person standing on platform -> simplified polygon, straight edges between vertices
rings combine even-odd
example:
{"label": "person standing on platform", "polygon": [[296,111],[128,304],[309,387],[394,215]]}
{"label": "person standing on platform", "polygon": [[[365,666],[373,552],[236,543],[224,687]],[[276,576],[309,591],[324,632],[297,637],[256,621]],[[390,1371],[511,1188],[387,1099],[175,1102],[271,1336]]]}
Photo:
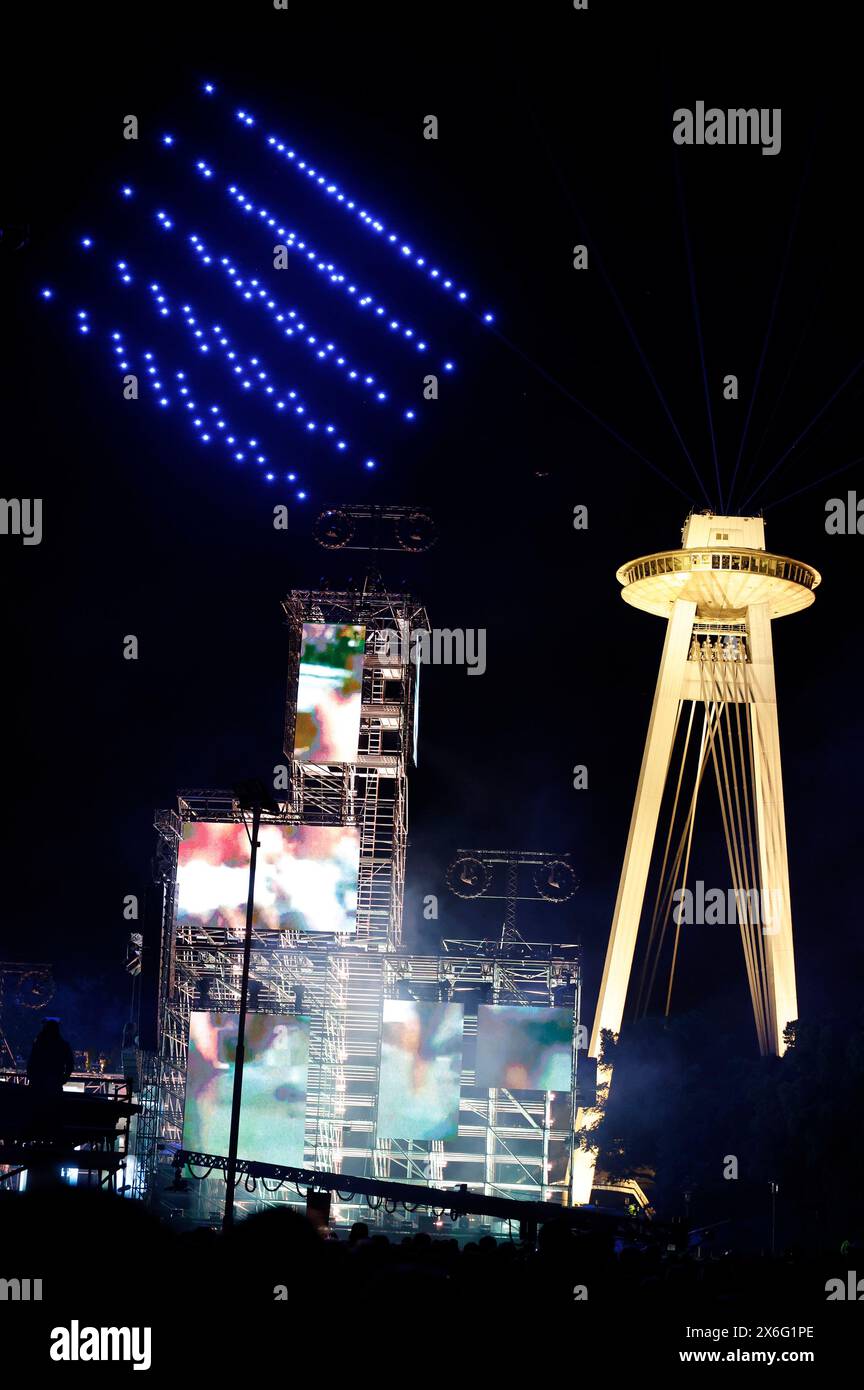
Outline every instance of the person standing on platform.
{"label": "person standing on platform", "polygon": [[59,1019],[50,1018],[45,1021],[39,1034],[33,1044],[27,1066],[27,1075],[30,1087],[43,1097],[48,1098],[60,1095],[74,1068],[74,1056],[71,1048],[60,1032]]}

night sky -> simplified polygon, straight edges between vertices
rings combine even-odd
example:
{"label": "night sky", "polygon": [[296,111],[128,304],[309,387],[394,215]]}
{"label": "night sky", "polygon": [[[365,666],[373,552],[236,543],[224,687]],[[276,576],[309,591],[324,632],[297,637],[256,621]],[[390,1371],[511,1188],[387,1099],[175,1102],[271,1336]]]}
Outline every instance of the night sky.
{"label": "night sky", "polygon": [[[593,2],[588,14],[550,5],[548,15],[478,13],[476,33],[444,5],[429,11],[245,7],[233,17],[131,11],[124,20],[53,18],[52,56],[32,61],[8,112],[21,146],[5,187],[3,228],[29,227],[25,246],[3,232],[8,341],[5,496],[44,498],[42,545],[1,536],[6,667],[2,959],[52,962],[64,1024],[74,1044],[117,1049],[128,1002],[123,895],[148,895],[155,808],[172,805],[178,788],[225,788],[280,763],[288,638],[279,601],[293,587],[362,582],[364,556],[327,554],[310,537],[319,510],[345,501],[428,506],[441,536],[426,556],[382,555],[384,580],[424,601],[433,625],[487,630],[487,674],[442,667],[423,669],[419,769],[411,778],[405,942],[434,952],[438,935],[478,936],[500,924],[500,909],[451,897],[443,877],[457,847],[545,849],[572,854],[581,889],[567,905],[527,908],[519,923],[526,938],[584,942],[586,1022],[593,1013],[663,637],[662,623],[623,604],[614,571],[628,558],[677,545],[688,510],[708,505],[632,339],[635,334],[715,508],[728,492],[782,268],[786,265],[733,498],[740,506],[862,359],[862,276],[856,178],[863,122],[848,88],[800,40],[795,61],[780,62],[769,45],[732,45],[727,59],[708,38],[669,47],[672,19],[619,33],[615,15]],[[814,607],[774,626],[801,1016],[840,1012],[857,1001],[862,958],[858,903],[861,758],[859,537],[825,535],[825,501],[864,484],[862,464],[819,482],[861,455],[862,373],[853,377],[748,506],[765,508],[768,548],[813,563],[824,576]],[[156,321],[144,290],[118,283],[116,254],[236,330],[345,425],[358,447],[347,461],[245,400],[235,406],[275,441],[276,483],[202,446],[175,411],[124,401],[108,344],[78,334],[77,310],[193,359],[188,342]],[[194,174],[199,155],[301,227],[326,251],[459,364],[434,403],[422,401],[422,358],[374,331],[351,303],[301,269],[273,272],[270,241]],[[362,360],[373,360],[418,420],[367,403],[252,317],[182,244],[188,230],[245,262]],[[260,134],[272,126],[469,289],[464,309],[379,245],[362,225],[300,185],[265,149]],[[737,931],[695,926],[684,943],[675,1005],[735,1021],[756,1048]],[[673,146],[671,111],[700,99],[717,106],[782,107],[782,151]],[[691,874],[724,887],[728,878],[717,816],[707,808]],[[678,181],[691,245],[718,459],[715,469],[689,281]],[[151,1042],[158,939],[147,920],[144,1042]],[[151,209],[170,208],[179,230],[161,234]],[[231,119],[237,106],[257,114],[255,137]],[[289,505],[288,534],[272,529],[272,506]],[[439,922],[423,921],[422,899],[440,894]],[[572,269],[574,244],[589,245],[590,270]],[[740,400],[722,400],[725,374],[738,374]],[[589,790],[572,790],[573,765],[588,765]],[[140,119],[138,142],[121,138],[127,112]],[[123,660],[124,635],[139,637],[140,660]],[[588,531],[573,531],[575,505],[588,506]],[[439,117],[438,141],[422,138],[426,114]]]}

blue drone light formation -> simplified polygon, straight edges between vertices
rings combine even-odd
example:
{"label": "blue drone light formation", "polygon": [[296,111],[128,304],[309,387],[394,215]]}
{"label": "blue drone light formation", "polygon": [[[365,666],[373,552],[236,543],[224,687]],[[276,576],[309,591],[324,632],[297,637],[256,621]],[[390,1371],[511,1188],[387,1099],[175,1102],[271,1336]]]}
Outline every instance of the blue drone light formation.
{"label": "blue drone light formation", "polygon": [[[231,426],[219,404],[202,405],[193,398],[190,374],[185,370],[168,371],[160,370],[156,354],[148,350],[140,355],[146,367],[136,374],[152,392],[153,396],[160,408],[167,409],[176,403],[191,412],[190,423],[197,432],[200,442],[207,444],[217,440],[229,451],[236,462],[244,462],[248,457],[260,465],[267,465],[268,455],[260,451],[261,447],[257,438],[240,439],[238,430]],[[120,330],[114,330],[108,335],[113,345],[113,351],[119,357],[118,368],[125,373],[134,371],[134,355]],[[161,377],[173,379],[178,385],[167,388]],[[167,393],[173,389],[184,399],[176,401]],[[267,481],[273,481],[276,475],[271,472],[264,475]],[[79,311],[79,317],[89,318],[88,311]],[[286,480],[295,481],[297,476],[289,474]],[[82,331],[90,326],[82,324]]]}
{"label": "blue drone light formation", "polygon": [[[402,259],[424,273],[446,291],[452,291],[455,298],[463,303],[469,301],[470,295],[467,289],[457,286],[453,278],[437,266],[430,266],[428,256],[419,253],[396,231],[388,228],[384,221],[358,204],[357,200],[344,191],[335,180],[313,167],[292,144],[271,133],[266,138],[266,147],[283,158],[289,168],[313,182],[322,193],[350,212],[369,229],[384,239]],[[257,126],[255,118],[243,108],[235,112],[235,116],[241,125],[248,128]],[[487,310],[481,316],[484,323],[494,323],[494,315]],[[215,94],[214,84],[205,84],[204,91],[209,95]]]}
{"label": "blue drone light formation", "polygon": [[[166,244],[192,258],[196,266],[217,270],[219,282],[232,291],[231,303],[252,308],[276,335],[281,346],[294,349],[312,366],[326,369],[340,384],[386,412],[393,404],[393,387],[334,340],[336,336],[315,322],[315,314],[284,303],[234,255],[215,251],[198,231],[181,231],[178,217],[163,204],[144,223],[159,235],[175,233],[160,249],[156,277],[142,270],[138,255],[116,260],[96,228],[77,238],[78,249],[96,266],[106,254],[114,271],[113,284],[135,304],[143,299],[165,331],[189,337],[195,360],[215,363],[228,374],[240,396],[268,403],[275,419],[290,417],[304,436],[373,471],[378,463],[366,450],[355,449],[343,428],[312,409],[299,380],[287,385],[257,349],[242,351],[228,311],[197,308],[186,291],[168,293],[162,279]],[[81,338],[110,341],[114,364],[124,373],[139,376],[148,400],[162,413],[182,412],[200,443],[224,449],[235,464],[253,463],[263,481],[300,483],[296,463],[286,472],[275,462],[286,446],[261,439],[255,423],[251,436],[233,424],[218,401],[202,404],[212,389],[193,385],[196,373],[175,340],[168,353],[175,361],[170,370],[160,366],[155,350],[130,347],[131,335],[116,326],[104,334],[96,327],[91,309],[75,309],[75,326]],[[389,341],[430,358],[430,338],[398,311],[389,309],[378,294],[360,287],[348,269],[314,247],[308,234],[291,227],[235,182],[221,182],[210,160],[197,158],[194,171],[227,199],[231,207],[286,245],[293,265],[308,269],[366,313],[367,322],[377,322]],[[322,194],[357,218],[406,264],[423,273],[454,300],[467,306],[470,293],[371,213],[276,135],[266,137],[265,150],[281,157],[296,176],[311,181]],[[158,136],[158,147],[183,160],[183,137],[167,131]],[[129,183],[115,185],[115,198],[137,205],[136,189]],[[247,110],[235,113],[243,127],[255,129],[257,120]],[[413,426],[418,411],[404,406],[397,411],[403,422]],[[55,300],[57,288],[48,284],[38,291],[45,301]],[[449,357],[441,361],[443,372],[454,373],[457,364]],[[215,83],[202,85],[206,96],[215,95]],[[303,502],[309,494],[301,485],[294,495]],[[490,312],[478,316],[481,323],[494,322]]]}
{"label": "blue drone light formation", "polygon": [[[235,289],[242,292],[242,298],[254,306],[266,308],[285,338],[293,340],[310,347],[317,359],[342,369],[347,379],[354,382],[361,381],[367,385],[376,385],[376,378],[363,369],[359,368],[332,341],[320,346],[322,332],[318,329],[307,336],[302,336],[311,325],[302,320],[299,309],[280,306],[260,284],[259,280],[251,276],[227,256],[210,253],[201,237],[193,233],[188,239],[193,251],[199,258],[201,264],[217,266],[225,271]],[[376,393],[376,399],[383,402],[388,399],[388,393],[380,388]],[[164,213],[157,212],[157,219],[166,217]]]}

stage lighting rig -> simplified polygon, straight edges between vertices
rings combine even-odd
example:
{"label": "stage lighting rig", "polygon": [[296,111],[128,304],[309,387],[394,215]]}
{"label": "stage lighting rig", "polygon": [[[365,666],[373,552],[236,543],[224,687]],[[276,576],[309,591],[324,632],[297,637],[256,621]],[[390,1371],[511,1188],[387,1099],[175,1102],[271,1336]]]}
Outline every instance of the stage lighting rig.
{"label": "stage lighting rig", "polygon": [[334,550],[348,549],[375,552],[393,552],[422,553],[430,549],[437,539],[435,523],[427,511],[415,506],[346,505],[325,510],[317,518],[314,527],[315,540],[325,549]]}

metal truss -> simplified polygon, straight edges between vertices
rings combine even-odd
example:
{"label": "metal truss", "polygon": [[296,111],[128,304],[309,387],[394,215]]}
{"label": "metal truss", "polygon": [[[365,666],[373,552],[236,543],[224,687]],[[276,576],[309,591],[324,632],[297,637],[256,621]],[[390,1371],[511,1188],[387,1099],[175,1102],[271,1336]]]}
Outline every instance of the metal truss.
{"label": "metal truss", "polygon": [[[357,826],[360,846],[355,932],[349,937],[314,939],[295,932],[254,932],[251,967],[251,1011],[299,1013],[310,1018],[310,1063],[306,1143],[315,1163],[337,1168],[346,1156],[360,1159],[369,1152],[380,1040],[381,956],[400,948],[407,834],[407,768],[413,755],[418,669],[409,659],[407,642],[393,640],[429,623],[424,610],[414,599],[368,582],[362,591],[293,591],[283,602],[290,633],[285,732],[288,778],[277,814],[263,814],[262,824]],[[157,1053],[146,1072],[149,1101],[140,1134],[137,1188],[142,1195],[151,1194],[159,1148],[181,1143],[190,1013],[195,1009],[234,1010],[238,1009],[242,943],[222,932],[176,923],[175,899],[178,847],[185,823],[198,820],[238,822],[244,815],[232,791],[193,788],[179,794],[177,810],[158,813],[157,875],[163,886]],[[355,763],[326,765],[300,762],[293,758],[297,689],[304,622],[361,624],[366,628],[359,747]],[[343,1141],[346,1127],[363,1135],[361,1143]]]}
{"label": "metal truss", "polygon": [[[378,1141],[373,1172],[382,1177],[397,1176],[456,1185],[466,1183],[486,1193],[569,1203],[581,1010],[581,952],[577,946],[525,943],[520,937],[518,954],[505,947],[489,953],[488,943],[444,941],[443,945],[465,952],[438,957],[394,957],[385,959],[387,996],[464,1003],[466,1049],[461,1080],[458,1138],[440,1141]],[[553,1097],[549,1092],[530,1092],[519,1098],[503,1088],[491,1089],[477,1087],[473,1059],[480,1003],[567,1007],[572,1015],[573,1086],[569,1092]]]}
{"label": "metal truss", "polygon": [[[399,1205],[409,1212],[421,1209],[456,1219],[459,1215],[480,1215],[535,1228],[546,1221],[565,1221],[583,1230],[594,1228],[626,1230],[632,1236],[633,1218],[582,1208],[563,1209],[559,1203],[512,1199],[471,1191],[465,1187],[439,1188],[430,1185],[421,1189],[410,1183],[355,1176],[313,1168],[301,1168],[248,1161],[237,1159],[237,1174],[249,1185],[270,1183],[291,1185],[298,1194],[300,1188],[332,1192],[343,1204],[360,1197],[389,1210]],[[228,1160],[222,1156],[180,1149],[173,1157],[173,1166],[178,1179],[184,1170],[203,1181],[204,1175],[194,1173],[196,1169],[224,1173]]]}
{"label": "metal truss", "polygon": [[[579,950],[524,942],[513,927],[500,942],[446,942],[444,956],[413,956],[401,951],[401,930],[407,821],[407,778],[415,728],[418,668],[410,659],[410,632],[429,625],[424,611],[412,598],[368,584],[363,591],[295,591],[283,602],[291,635],[285,735],[288,779],[276,813],[265,813],[261,823],[354,825],[361,832],[356,934],[330,938],[252,928],[249,1011],[301,1015],[309,1019],[310,1043],[304,1158],[316,1171],[453,1189],[468,1183],[490,1198],[569,1202],[575,1091],[561,1096],[477,1088],[472,1065],[478,1002],[559,1005],[571,1010],[575,1067],[581,993]],[[156,1199],[158,1159],[181,1149],[190,1014],[195,1010],[238,1011],[243,943],[225,929],[175,921],[177,852],[185,823],[198,820],[239,821],[244,813],[230,791],[195,789],[181,793],[176,811],[159,812],[156,865],[163,892],[157,1052],[144,1070],[135,1191]],[[458,1139],[417,1141],[375,1140],[384,1000],[397,997],[461,1002],[465,1008],[466,1057],[462,1077]],[[292,757],[303,623],[363,624],[366,628],[359,749],[355,763],[326,765],[298,762]],[[576,881],[566,855],[482,851],[494,871],[505,870],[507,898],[524,896],[515,883],[518,871],[532,875],[532,897],[555,901],[570,896]],[[198,1211],[206,1209],[209,1183],[199,1185]],[[292,1200],[290,1194],[260,1192],[258,1200]]]}
{"label": "metal truss", "polygon": [[[346,1176],[402,1181],[425,1188],[431,1183],[451,1191],[465,1185],[490,1197],[569,1204],[575,1090],[554,1097],[544,1092],[514,1093],[477,1087],[472,1063],[478,1003],[554,1005],[572,1010],[573,1054],[576,1065],[581,992],[579,951],[572,946],[538,947],[536,957],[498,955],[422,956],[350,946],[335,952],[327,943],[304,938],[254,942],[250,972],[253,1010],[302,1014],[310,1019],[310,1058],[304,1155],[313,1168]],[[462,1075],[458,1137],[451,1140],[375,1141],[384,1000],[397,997],[464,1004],[466,1051]],[[174,993],[165,1010],[158,1102],[158,1135],[168,1156],[182,1145],[182,1111],[189,1015],[193,1008],[236,1011],[241,943],[183,928],[173,952]],[[261,1188],[255,1201],[298,1200],[290,1188],[269,1195]],[[219,1205],[205,1182],[196,1197],[203,1210]]]}

